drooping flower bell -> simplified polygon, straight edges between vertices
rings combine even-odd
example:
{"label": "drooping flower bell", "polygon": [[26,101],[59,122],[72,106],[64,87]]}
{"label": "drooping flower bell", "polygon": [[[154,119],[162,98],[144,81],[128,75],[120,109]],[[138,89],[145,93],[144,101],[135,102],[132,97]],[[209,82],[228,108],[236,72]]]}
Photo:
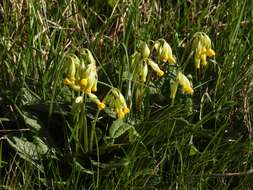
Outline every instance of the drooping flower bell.
{"label": "drooping flower bell", "polygon": [[81,67],[80,81],[79,81],[81,89],[82,92],[87,93],[96,92],[97,90],[97,82],[98,78],[96,69],[96,65],[94,64],[89,64],[85,67],[83,64]]}
{"label": "drooping flower bell", "polygon": [[81,63],[80,70],[80,80],[79,82],[81,91],[85,93],[97,92],[97,82],[98,78],[95,59],[94,58],[90,51],[88,49],[84,49],[82,53],[84,59]]}
{"label": "drooping flower bell", "polygon": [[91,93],[88,94],[90,100],[95,103],[96,103],[97,107],[99,110],[103,110],[105,108],[105,104],[99,100],[97,96],[95,94]]}
{"label": "drooping flower bell", "polygon": [[198,32],[194,34],[192,44],[192,49],[194,52],[194,57],[195,65],[196,69],[200,69],[200,65],[201,66],[205,67],[207,64],[206,57],[211,57],[215,56],[215,52],[211,47],[212,45],[211,40],[207,34],[203,32]]}
{"label": "drooping flower bell", "polygon": [[157,51],[159,60],[165,62],[165,63],[174,64],[176,63],[176,60],[172,52],[172,50],[170,46],[164,39],[159,39],[161,40],[156,41],[154,45],[155,50]]}
{"label": "drooping flower bell", "polygon": [[193,93],[194,92],[191,84],[187,77],[181,72],[179,71],[177,74],[177,75],[176,79],[180,86],[181,86],[182,92],[188,94],[192,95]]}
{"label": "drooping flower bell", "polygon": [[70,54],[70,55],[66,57],[67,62],[66,60],[67,75],[64,80],[65,81],[63,81],[65,85],[69,85],[70,86],[75,84],[76,78],[77,69],[80,63],[80,61],[78,57],[74,54]]}
{"label": "drooping flower bell", "polygon": [[118,118],[124,118],[127,113],[129,113],[129,108],[128,108],[124,97],[120,91],[120,90],[116,88],[112,88],[114,89],[111,89],[103,101],[103,103],[104,103],[110,107],[116,114]]}

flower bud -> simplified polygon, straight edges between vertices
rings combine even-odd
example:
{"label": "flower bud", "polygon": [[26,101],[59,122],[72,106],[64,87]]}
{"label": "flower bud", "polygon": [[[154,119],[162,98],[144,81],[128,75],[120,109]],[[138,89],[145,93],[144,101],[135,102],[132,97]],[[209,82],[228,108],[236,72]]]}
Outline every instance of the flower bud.
{"label": "flower bud", "polygon": [[148,64],[147,66],[146,62],[142,61],[144,62],[140,64],[142,65],[138,66],[140,67],[140,72],[139,70],[140,74],[139,72],[140,76],[142,82],[146,82],[146,80],[148,72]]}
{"label": "flower bud", "polygon": [[171,83],[170,84],[170,97],[173,101],[175,99],[178,86],[178,82],[173,82]]}
{"label": "flower bud", "polygon": [[159,68],[158,64],[156,64],[153,60],[149,59],[148,58],[148,63],[151,67],[158,75],[159,76],[163,76],[164,74],[164,72]]}
{"label": "flower bud", "polygon": [[78,58],[75,54],[70,54],[70,55],[66,57],[67,61],[67,77],[70,78],[75,78],[76,73],[76,69],[77,65],[81,64],[80,63],[80,60]]}
{"label": "flower bud", "polygon": [[189,80],[188,79],[183,73],[179,71],[177,75],[177,82],[181,85],[182,89],[182,92],[188,94],[192,95],[193,94],[193,90]]}
{"label": "flower bud", "polygon": [[169,44],[163,39],[162,38],[161,42],[155,42],[154,46],[158,53],[158,56],[160,60],[164,62],[168,62],[170,64],[174,64],[176,63],[176,59],[174,57],[172,53],[172,50]]}
{"label": "flower bud", "polygon": [[150,54],[150,50],[146,42],[142,42],[141,47],[141,51],[142,57],[143,59],[147,59],[148,58]]}

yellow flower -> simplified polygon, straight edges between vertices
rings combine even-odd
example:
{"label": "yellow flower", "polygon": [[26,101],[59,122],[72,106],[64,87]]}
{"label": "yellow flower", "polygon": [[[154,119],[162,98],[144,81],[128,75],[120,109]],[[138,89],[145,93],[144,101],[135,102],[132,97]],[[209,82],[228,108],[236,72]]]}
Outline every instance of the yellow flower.
{"label": "yellow flower", "polygon": [[163,39],[159,40],[161,41],[157,41],[154,45],[154,48],[157,50],[159,59],[164,62],[166,63],[167,62],[170,64],[174,64],[176,63],[176,59],[174,57],[172,53],[172,50],[169,44]]}
{"label": "yellow flower", "polygon": [[206,52],[206,53],[208,57],[212,57],[215,56],[215,51],[213,49],[209,48],[208,48]]}
{"label": "yellow flower", "polygon": [[103,110],[105,108],[105,104],[103,102],[99,102],[97,105],[99,110]]}
{"label": "yellow flower", "polygon": [[[94,58],[91,53],[88,49],[83,49],[85,50],[81,50],[82,59],[81,60],[76,56],[72,54],[68,57],[68,64],[67,77],[63,80],[64,84],[69,86],[72,90],[76,91],[80,91],[87,94],[91,102],[94,102],[99,110],[103,110],[105,108],[105,104],[99,100],[97,96],[91,92],[97,92],[97,82],[98,78],[95,59]],[[75,103],[83,103],[83,95],[76,98]]]}
{"label": "yellow flower", "polygon": [[88,82],[87,79],[81,79],[80,82],[80,86],[82,86],[86,87]]}
{"label": "yellow flower", "polygon": [[75,78],[70,78],[66,77],[63,82],[65,86],[66,85],[74,85],[75,83]]}
{"label": "yellow flower", "polygon": [[105,104],[99,100],[97,96],[95,94],[89,93],[88,92],[88,96],[92,102],[96,103],[97,106],[99,110],[103,110],[105,108]]}
{"label": "yellow flower", "polygon": [[183,73],[179,71],[177,75],[177,82],[181,85],[182,89],[182,92],[188,94],[192,95],[193,93],[194,92],[189,80],[188,79]]}
{"label": "yellow flower", "polygon": [[153,70],[159,75],[157,76],[161,76],[160,77],[164,75],[164,72],[159,68],[158,64],[156,64],[153,60],[149,59],[147,60],[148,64],[149,65],[150,65]]}
{"label": "yellow flower", "polygon": [[63,81],[64,85],[70,86],[75,84],[76,78],[76,76],[78,65],[80,62],[80,61],[76,55],[72,54],[70,54],[70,55],[66,57],[66,65],[67,73],[66,73],[67,75],[65,79]]}
{"label": "yellow flower", "polygon": [[[164,74],[164,72],[159,68],[158,64],[157,64],[151,59],[145,56],[145,58],[141,58],[140,56],[141,54],[137,52],[136,52],[130,57],[132,58],[131,65],[131,72],[133,72],[134,78],[135,80],[139,80],[142,82],[146,82],[146,80],[148,72],[148,66],[149,66],[156,72],[158,76],[163,76]],[[150,53],[146,53],[147,56]]]}
{"label": "yellow flower", "polygon": [[124,96],[122,94],[119,89],[115,88],[113,88],[107,95],[103,101],[104,103],[108,105],[111,109],[112,110],[116,112],[116,116],[119,118],[124,118],[127,113],[129,113],[130,110],[129,109],[127,106]]}
{"label": "yellow flower", "polygon": [[124,113],[126,114],[130,112],[129,108],[128,107],[124,107],[123,110]]}
{"label": "yellow flower", "polygon": [[143,59],[147,59],[150,55],[150,50],[146,42],[140,42],[142,43],[141,46],[141,51],[142,57]]}
{"label": "yellow flower", "polygon": [[215,52],[211,47],[211,40],[208,35],[203,32],[196,32],[193,37],[192,50],[194,51],[195,55],[194,54],[195,66],[198,70],[199,69],[201,64],[204,68],[207,64],[206,57],[211,57],[215,56]]}
{"label": "yellow flower", "polygon": [[121,119],[125,117],[125,113],[121,110],[120,110],[118,111],[117,112],[117,117]]}
{"label": "yellow flower", "polygon": [[96,65],[92,64],[88,64],[86,68],[83,64],[81,67],[81,78],[80,83],[81,91],[85,93],[97,92],[97,82],[98,78],[96,69]]}

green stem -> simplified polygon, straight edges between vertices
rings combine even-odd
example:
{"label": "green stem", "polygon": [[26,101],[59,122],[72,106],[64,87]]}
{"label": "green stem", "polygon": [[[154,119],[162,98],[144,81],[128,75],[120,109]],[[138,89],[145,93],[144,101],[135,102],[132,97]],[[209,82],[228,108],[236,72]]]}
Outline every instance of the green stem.
{"label": "green stem", "polygon": [[82,114],[84,129],[83,137],[84,139],[83,138],[84,142],[84,148],[85,152],[88,152],[89,149],[88,144],[89,143],[88,140],[88,131],[87,120],[86,105],[87,94],[85,94],[84,99],[85,97],[83,111],[81,112]]}
{"label": "green stem", "polygon": [[[100,156],[98,141],[96,133],[94,134],[96,146],[97,158],[97,164],[98,162],[97,169],[97,176],[96,185],[96,189],[99,189],[99,179],[100,167],[99,163],[100,165],[100,159],[99,154]],[[99,111],[98,112],[99,114]]]}
{"label": "green stem", "polygon": [[95,129],[97,121],[100,111],[99,109],[96,114],[95,118],[92,123],[92,127],[90,141],[90,151],[92,151],[94,136],[95,134],[96,136],[96,132]]}

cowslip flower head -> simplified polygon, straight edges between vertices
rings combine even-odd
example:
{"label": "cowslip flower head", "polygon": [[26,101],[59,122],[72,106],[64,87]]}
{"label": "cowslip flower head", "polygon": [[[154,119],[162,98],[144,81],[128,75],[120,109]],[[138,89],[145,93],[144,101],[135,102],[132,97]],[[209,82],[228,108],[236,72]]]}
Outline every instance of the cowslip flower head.
{"label": "cowslip flower head", "polygon": [[183,73],[179,71],[177,74],[177,75],[176,79],[180,86],[181,86],[182,90],[182,92],[188,94],[192,95],[193,93],[194,92],[190,82],[188,79]]}
{"label": "cowslip flower head", "polygon": [[122,94],[119,89],[115,88],[114,88],[110,90],[110,91],[107,95],[103,101],[103,103],[104,103],[110,107],[116,114],[117,118],[124,118],[127,113],[129,113],[130,110],[129,109],[127,106],[124,96]]}
{"label": "cowslip flower head", "polygon": [[192,49],[194,52],[194,57],[195,65],[196,69],[200,69],[200,65],[201,66],[205,67],[207,65],[207,61],[206,59],[207,57],[211,57],[215,56],[215,52],[211,47],[212,45],[211,40],[208,35],[203,32],[198,32],[194,34],[193,39],[192,45]]}
{"label": "cowslip flower head", "polygon": [[176,59],[175,59],[173,54],[172,51],[171,46],[163,39],[156,41],[154,45],[154,47],[158,54],[158,56],[160,60],[161,61],[165,62],[166,64],[166,62],[170,64],[174,64],[176,63]]}
{"label": "cowslip flower head", "polygon": [[81,66],[81,78],[79,82],[81,89],[82,92],[87,93],[96,92],[97,90],[97,82],[98,78],[97,74],[96,65],[92,64],[90,64],[85,67],[86,66]]}
{"label": "cowslip flower head", "polygon": [[97,83],[98,77],[97,72],[95,59],[94,58],[90,51],[87,49],[83,49],[85,50],[82,50],[81,54],[83,57],[80,68],[80,81],[79,79],[80,90],[85,93],[97,92]]}

